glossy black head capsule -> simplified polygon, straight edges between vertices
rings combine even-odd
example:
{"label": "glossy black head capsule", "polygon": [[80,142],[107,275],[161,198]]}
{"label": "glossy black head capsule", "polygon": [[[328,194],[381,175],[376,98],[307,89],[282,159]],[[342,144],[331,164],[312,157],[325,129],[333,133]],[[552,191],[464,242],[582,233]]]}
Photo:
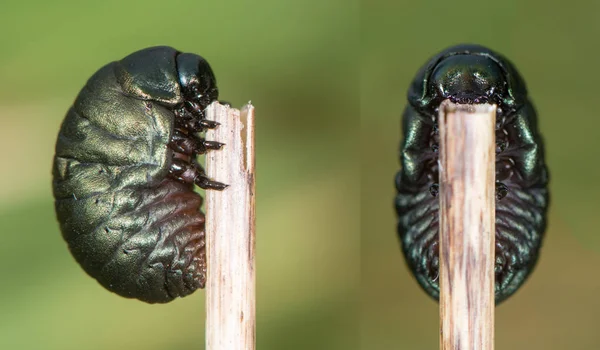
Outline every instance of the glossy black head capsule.
{"label": "glossy black head capsule", "polygon": [[446,49],[435,56],[419,70],[408,92],[409,103],[419,110],[434,113],[439,105],[443,100],[448,99],[456,103],[486,103],[497,104],[500,108],[513,109],[523,104],[526,100],[527,90],[523,80],[513,64],[501,55],[479,45],[459,45]]}
{"label": "glossy black head capsule", "polygon": [[191,53],[182,53],[177,56],[177,68],[179,77],[179,81],[183,91],[184,95],[197,100],[202,104],[208,105],[209,103],[218,99],[218,91],[215,76],[210,66],[206,60],[199,56]]}
{"label": "glossy black head capsule", "polygon": [[439,201],[438,197],[439,175],[438,165],[439,139],[437,124],[439,107],[442,101],[447,100],[462,104],[488,103],[497,105],[496,143],[496,283],[495,288],[496,302],[500,302],[514,293],[523,283],[535,265],[546,225],[546,216],[549,197],[547,188],[548,174],[544,159],[543,143],[537,128],[537,115],[529,99],[524,81],[512,63],[500,54],[479,45],[458,45],[449,48],[432,57],[418,72],[408,91],[408,103],[403,116],[403,138],[400,151],[401,168],[396,177],[397,194],[395,204],[398,217],[398,231],[406,260],[417,280],[427,293],[437,299],[439,295]]}

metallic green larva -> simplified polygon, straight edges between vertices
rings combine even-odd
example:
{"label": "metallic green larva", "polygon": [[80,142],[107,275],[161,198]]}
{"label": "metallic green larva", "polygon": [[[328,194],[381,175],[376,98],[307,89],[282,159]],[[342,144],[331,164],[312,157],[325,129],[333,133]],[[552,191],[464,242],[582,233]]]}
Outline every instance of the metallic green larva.
{"label": "metallic green larva", "polygon": [[200,210],[202,199],[194,190],[194,184],[206,189],[223,189],[225,185],[207,178],[195,158],[209,149],[220,149],[221,143],[203,140],[197,133],[218,124],[205,119],[204,110],[218,95],[215,77],[208,63],[200,56],[181,52],[169,47],[151,47],[133,53],[119,61],[109,63],[96,72],[87,82],[68,111],[58,134],[53,169],[53,188],[56,212],[62,233],[72,254],[86,272],[107,289],[124,297],[135,298],[150,303],[164,303],[204,287],[206,274],[204,215]]}
{"label": "metallic green larva", "polygon": [[542,139],[537,127],[537,115],[528,97],[525,83],[513,64],[500,54],[478,45],[458,45],[447,49],[433,57],[420,69],[410,87],[408,94],[408,104],[404,112],[402,125],[403,135],[400,150],[402,169],[397,173],[396,182],[397,194],[395,204],[398,217],[398,231],[406,261],[422,288],[436,300],[439,296],[439,245],[438,154],[439,138],[437,126],[438,107],[443,100],[469,104],[492,103],[497,105],[496,148],[496,223],[495,299],[497,304],[512,295],[526,280],[536,263],[546,225],[546,217],[549,200],[548,185],[549,175],[544,159],[544,149]]}

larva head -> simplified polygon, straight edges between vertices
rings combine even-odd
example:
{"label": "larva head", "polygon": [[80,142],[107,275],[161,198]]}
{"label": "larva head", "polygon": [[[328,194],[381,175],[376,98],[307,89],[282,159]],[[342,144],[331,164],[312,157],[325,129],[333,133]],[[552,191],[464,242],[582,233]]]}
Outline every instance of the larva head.
{"label": "larva head", "polygon": [[218,99],[218,90],[216,84],[216,78],[210,66],[206,60],[197,55],[189,53],[182,53],[177,56],[177,68],[179,79],[183,94],[187,98],[191,99],[203,106],[205,106]]}
{"label": "larva head", "polygon": [[456,103],[495,103],[502,109],[510,110],[518,107],[524,102],[527,94],[525,83],[513,65],[504,57],[484,47],[476,45],[459,45],[447,49],[435,56],[424,66],[420,69],[411,86],[408,93],[409,102],[417,109],[430,114],[434,114],[436,109],[443,100],[448,99]]}

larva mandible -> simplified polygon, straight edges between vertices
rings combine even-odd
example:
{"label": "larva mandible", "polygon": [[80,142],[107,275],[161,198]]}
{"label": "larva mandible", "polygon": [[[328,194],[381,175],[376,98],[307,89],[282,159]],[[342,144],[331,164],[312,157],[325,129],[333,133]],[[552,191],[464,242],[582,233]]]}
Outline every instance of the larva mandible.
{"label": "larva mandible", "polygon": [[406,262],[422,288],[433,298],[439,299],[438,271],[439,267],[438,168],[438,156],[439,138],[437,127],[438,108],[443,100],[448,99],[456,103],[492,103],[497,105],[496,144],[496,221],[495,300],[499,303],[509,297],[523,284],[535,265],[546,226],[546,217],[549,200],[548,185],[548,171],[544,161],[544,147],[537,125],[537,115],[529,99],[524,81],[512,63],[499,54],[479,45],[458,45],[447,49],[436,55],[419,70],[408,91],[408,104],[404,111],[402,124],[403,138],[400,149],[401,168],[396,177],[397,194],[395,204],[398,219],[397,226]]}
{"label": "larva mandible", "polygon": [[205,234],[205,216],[200,210],[203,198],[194,191],[194,184],[206,189],[221,190],[227,186],[207,178],[203,169],[196,161],[196,155],[223,146],[218,142],[206,141],[197,134],[218,124],[205,119],[204,109],[219,97],[215,76],[206,60],[196,54],[182,53],[170,47],[151,47],[133,53],[119,61],[109,63],[96,72],[87,82],[68,111],[59,131],[53,167],[53,187],[56,213],[62,234],[73,256],[86,272],[107,289],[124,297],[135,298],[150,303],[163,303],[189,294],[205,285],[206,275]]}

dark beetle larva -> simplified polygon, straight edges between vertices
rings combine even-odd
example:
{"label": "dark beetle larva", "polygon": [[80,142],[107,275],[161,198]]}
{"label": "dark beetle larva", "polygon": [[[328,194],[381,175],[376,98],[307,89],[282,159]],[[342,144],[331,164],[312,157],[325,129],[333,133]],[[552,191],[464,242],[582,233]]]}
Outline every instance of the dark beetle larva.
{"label": "dark beetle larva", "polygon": [[205,287],[206,273],[204,215],[200,210],[203,198],[193,190],[195,184],[205,189],[222,189],[227,185],[209,180],[195,158],[209,149],[219,149],[222,144],[203,140],[197,133],[218,125],[205,119],[204,110],[218,95],[215,77],[208,63],[196,54],[181,53],[170,47],[152,47],[135,52],[121,60],[107,64],[90,78],[67,113],[58,135],[53,170],[53,187],[56,213],[62,233],[72,254],[86,272],[106,288],[120,295],[152,303],[163,303]]}
{"label": "dark beetle larva", "polygon": [[513,65],[504,57],[486,48],[475,45],[459,45],[445,50],[434,57],[418,72],[408,92],[408,103],[403,116],[403,140],[401,144],[401,168],[396,177],[397,196],[395,202],[398,219],[398,231],[407,263],[421,286],[433,298],[439,298],[438,271],[439,267],[438,170],[438,156],[439,138],[437,126],[438,107],[443,100],[448,99],[456,103],[491,103],[497,105],[496,146],[496,223],[495,298],[498,303],[510,296],[521,286],[535,265],[546,225],[546,215],[549,198],[547,187],[548,173],[544,160],[544,149],[538,129],[536,112],[528,98],[525,83]]}

